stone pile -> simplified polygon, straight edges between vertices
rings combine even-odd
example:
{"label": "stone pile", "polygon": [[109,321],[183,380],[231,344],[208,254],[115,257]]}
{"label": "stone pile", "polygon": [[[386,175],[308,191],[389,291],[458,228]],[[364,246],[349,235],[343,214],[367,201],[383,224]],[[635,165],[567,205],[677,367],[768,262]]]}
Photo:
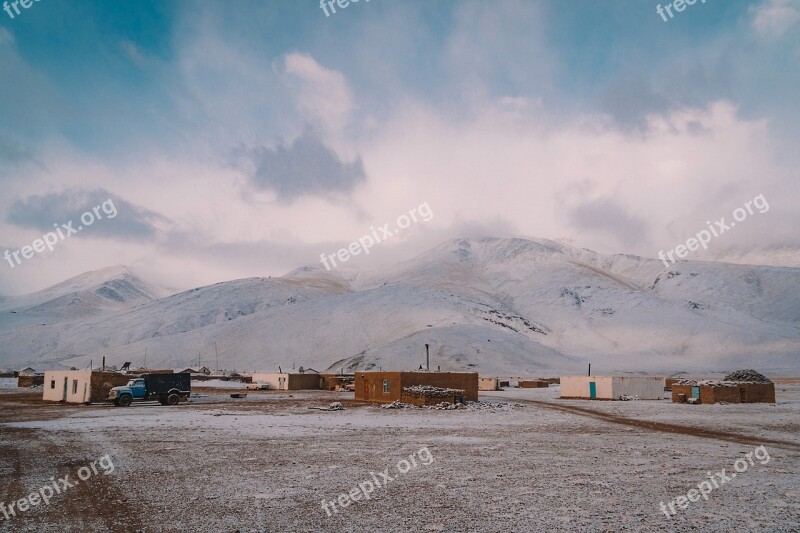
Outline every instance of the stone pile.
{"label": "stone pile", "polygon": [[724,381],[734,382],[755,383],[772,383],[771,380],[762,374],[752,369],[742,369],[730,373],[724,377]]}

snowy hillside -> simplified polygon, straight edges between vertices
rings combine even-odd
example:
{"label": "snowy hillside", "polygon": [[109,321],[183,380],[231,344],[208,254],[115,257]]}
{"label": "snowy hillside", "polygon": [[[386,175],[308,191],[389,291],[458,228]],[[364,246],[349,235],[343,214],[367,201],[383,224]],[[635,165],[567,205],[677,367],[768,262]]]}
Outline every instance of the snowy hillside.
{"label": "snowy hillside", "polygon": [[431,344],[431,366],[449,370],[473,369],[488,374],[517,375],[582,371],[590,361],[596,371],[648,371],[721,370],[750,366],[778,373],[793,373],[800,368],[800,269],[686,261],[665,269],[660,261],[625,255],[607,256],[545,240],[487,239],[450,241],[392,269],[328,271],[306,266],[280,278],[254,278],[220,283],[159,299],[158,290],[125,271],[89,273],[36,294],[4,302],[0,312],[0,366],[82,366],[105,355],[111,363],[130,361],[140,365],[147,349],[149,366],[186,366],[198,363],[215,365],[215,342],[221,368],[269,371],[301,365],[318,369],[412,369],[424,362],[424,343]]}

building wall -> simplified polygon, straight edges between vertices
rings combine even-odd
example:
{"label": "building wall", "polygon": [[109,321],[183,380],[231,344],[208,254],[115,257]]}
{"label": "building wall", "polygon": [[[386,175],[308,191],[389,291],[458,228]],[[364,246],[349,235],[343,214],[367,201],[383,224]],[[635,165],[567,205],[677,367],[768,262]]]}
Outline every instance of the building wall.
{"label": "building wall", "polygon": [[[478,373],[436,372],[356,372],[355,379],[355,399],[359,400],[389,403],[400,399],[403,387],[418,385],[426,385],[444,388],[465,390],[464,401],[478,401]],[[384,381],[388,382],[389,392],[384,392]]]}
{"label": "building wall", "polygon": [[620,377],[613,377],[613,399],[619,399],[621,395],[637,396],[643,400],[653,400],[662,399],[664,396],[665,379],[663,377],[643,376],[622,376]]}
{"label": "building wall", "polygon": [[44,376],[40,375],[28,376],[24,375],[20,375],[17,379],[18,379],[17,387],[32,387],[38,385],[43,385],[44,381]]}
{"label": "building wall", "polygon": [[313,373],[304,374],[294,373],[293,374],[287,373],[252,373],[252,382],[263,382],[268,384],[271,390],[280,390],[280,378],[285,378],[285,390],[295,390],[320,389],[320,375]]}
{"label": "building wall", "polygon": [[[401,372],[356,372],[355,377],[355,400],[372,401],[386,403],[390,403],[400,399],[402,386],[401,376]],[[389,387],[389,392],[384,392],[384,380],[388,381]]]}
{"label": "building wall", "polygon": [[548,388],[550,385],[550,381],[538,380],[519,380],[518,384],[520,388]]}
{"label": "building wall", "polygon": [[296,373],[294,374],[289,374],[289,390],[299,390],[320,389],[320,385],[321,379],[319,374],[313,373],[306,373],[302,374]]}
{"label": "building wall", "polygon": [[[774,384],[742,383],[736,386],[731,386],[727,387],[710,385],[700,386],[700,404],[712,404],[721,402],[734,403],[775,403],[775,393]],[[673,385],[672,392],[672,402],[679,402],[679,394],[685,394],[687,399],[691,398],[692,385]]]}
{"label": "building wall", "polygon": [[122,374],[115,372],[92,372],[91,377],[89,401],[94,403],[106,401],[107,395],[111,388],[118,386],[124,386],[132,379],[139,376],[130,374]]}
{"label": "building wall", "polygon": [[[85,403],[90,401],[91,381],[91,370],[77,370],[75,371],[46,371],[43,392],[43,400],[48,401],[65,401],[68,403]],[[66,384],[66,395],[65,392],[65,382]]]}
{"label": "building wall", "polygon": [[[112,387],[126,385],[129,380],[138,376],[130,374],[122,374],[115,372],[93,372],[89,370],[79,370],[75,371],[46,371],[44,378],[43,400],[60,402],[64,400],[68,403],[80,403],[101,402],[105,401],[108,392]],[[64,396],[64,383],[67,379],[67,391],[66,400]],[[77,392],[75,386],[77,380]],[[55,387],[52,386],[55,380]]]}
{"label": "building wall", "polygon": [[590,382],[596,382],[597,399],[605,399],[609,400],[614,398],[613,393],[613,378],[608,376],[560,376],[560,398],[590,398]]}
{"label": "building wall", "polygon": [[499,379],[495,378],[479,377],[478,387],[479,391],[494,391],[499,390]]}
{"label": "building wall", "polygon": [[402,387],[417,385],[426,385],[444,388],[457,389],[461,389],[465,391],[464,401],[478,401],[478,374],[474,372],[401,372],[401,383]]}

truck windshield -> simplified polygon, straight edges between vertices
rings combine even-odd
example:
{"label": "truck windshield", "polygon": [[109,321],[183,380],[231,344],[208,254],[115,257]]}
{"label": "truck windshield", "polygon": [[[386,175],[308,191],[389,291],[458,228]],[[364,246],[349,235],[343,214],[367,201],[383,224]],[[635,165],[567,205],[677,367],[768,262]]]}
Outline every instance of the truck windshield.
{"label": "truck windshield", "polygon": [[143,383],[143,381],[141,380],[130,380],[127,385],[129,387],[131,387],[139,385]]}

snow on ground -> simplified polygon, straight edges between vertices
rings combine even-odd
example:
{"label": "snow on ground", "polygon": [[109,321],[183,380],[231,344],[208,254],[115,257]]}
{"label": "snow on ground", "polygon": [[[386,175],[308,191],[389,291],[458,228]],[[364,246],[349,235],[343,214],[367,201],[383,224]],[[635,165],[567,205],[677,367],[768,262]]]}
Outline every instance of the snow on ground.
{"label": "snow on ground", "polygon": [[16,389],[18,385],[18,378],[0,378],[0,389]]}
{"label": "snow on ground", "polygon": [[[511,531],[556,530],[568,531],[737,530],[795,531],[800,519],[800,430],[800,385],[779,385],[778,404],[691,406],[662,401],[603,402],[559,400],[557,387],[481,393],[481,400],[525,405],[506,411],[389,410],[352,401],[352,394],[320,391],[262,392],[234,401],[220,390],[181,406],[137,405],[129,408],[64,406],[42,408],[51,415],[2,425],[17,459],[10,463],[8,439],[0,448],[0,465],[17,473],[16,494],[82,461],[109,453],[117,466],[102,495],[38,509],[16,522],[14,531],[58,531],[75,522],[75,513],[101,507],[125,514],[125,529],[220,531]],[[728,430],[795,443],[795,448],[766,444],[771,461],[753,466],[669,520],[658,506],[677,498],[707,479],[707,472],[731,471],[736,460],[754,449],[755,445],[665,432],[565,412],[551,406],[580,406],[641,421],[657,419],[692,427]],[[328,517],[320,502],[334,500],[386,468],[395,479],[384,488],[376,488],[370,499],[358,501]],[[426,447],[434,461],[399,474],[398,464]],[[340,400],[346,410],[325,413],[307,407],[326,406]],[[98,524],[83,523],[83,527],[121,528],[113,516]],[[56,444],[47,455],[35,453]],[[7,488],[0,499],[14,497]]]}

